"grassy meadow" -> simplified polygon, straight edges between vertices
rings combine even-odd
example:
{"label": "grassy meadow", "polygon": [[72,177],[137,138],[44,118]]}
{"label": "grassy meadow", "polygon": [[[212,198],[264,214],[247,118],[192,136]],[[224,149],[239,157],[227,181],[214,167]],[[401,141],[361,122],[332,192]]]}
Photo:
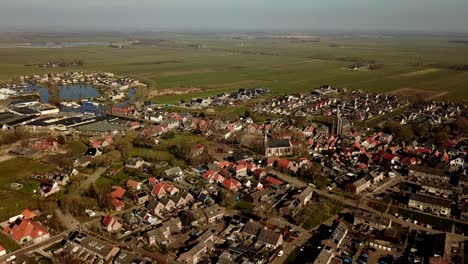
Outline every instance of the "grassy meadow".
{"label": "grassy meadow", "polygon": [[[66,48],[0,48],[0,80],[6,80],[21,74],[47,73],[52,72],[77,70],[86,71],[107,71],[122,75],[131,76],[147,82],[154,89],[164,91],[162,96],[153,96],[152,101],[163,103],[170,103],[199,96],[211,95],[236,89],[262,86],[270,88],[277,94],[311,90],[322,84],[379,92],[386,92],[406,88],[433,91],[435,96],[443,99],[467,101],[466,79],[468,81],[468,71],[459,71],[447,69],[452,66],[465,64],[468,56],[468,44],[449,43],[450,37],[375,37],[371,38],[338,36],[330,37],[321,37],[318,42],[268,38],[249,38],[235,39],[220,35],[170,35],[165,37],[171,40],[170,44],[155,46],[130,46],[120,49],[98,46],[93,46]],[[43,68],[24,65],[42,63],[62,59],[81,59],[85,63],[83,67]],[[345,69],[356,62],[383,65],[381,69],[370,71],[353,71]],[[189,93],[183,94],[171,94],[174,90],[185,90]],[[156,33],[152,38],[159,38]]]}
{"label": "grassy meadow", "polygon": [[37,208],[38,201],[32,197],[34,192],[39,186],[39,183],[33,180],[29,179],[25,182],[23,182],[24,187],[19,190],[13,190],[10,188],[10,184],[28,178],[35,173],[46,173],[55,171],[54,167],[32,160],[23,158],[14,158],[0,163],[0,199],[3,203],[0,207],[0,221],[4,221],[10,217],[19,214],[26,208],[31,209]]}

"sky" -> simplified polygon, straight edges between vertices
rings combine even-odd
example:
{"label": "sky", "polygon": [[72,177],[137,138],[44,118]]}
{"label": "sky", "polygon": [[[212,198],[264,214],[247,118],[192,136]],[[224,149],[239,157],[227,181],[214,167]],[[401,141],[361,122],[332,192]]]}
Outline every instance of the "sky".
{"label": "sky", "polygon": [[386,31],[468,32],[468,0],[296,0],[0,0],[0,30],[6,31],[65,30],[236,30],[255,31],[259,30],[278,31],[359,31],[365,32]]}

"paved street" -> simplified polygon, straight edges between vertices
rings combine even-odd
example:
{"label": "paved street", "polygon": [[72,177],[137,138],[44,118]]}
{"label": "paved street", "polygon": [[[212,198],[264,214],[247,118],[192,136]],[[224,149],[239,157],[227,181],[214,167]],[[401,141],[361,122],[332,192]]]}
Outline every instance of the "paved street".
{"label": "paved street", "polygon": [[9,257],[13,255],[18,256],[34,251],[34,250],[49,246],[60,241],[66,237],[68,233],[68,231],[64,231],[64,232],[54,236],[43,242],[26,247],[12,253],[10,253],[4,256],[0,257],[0,263],[7,263],[6,261]]}

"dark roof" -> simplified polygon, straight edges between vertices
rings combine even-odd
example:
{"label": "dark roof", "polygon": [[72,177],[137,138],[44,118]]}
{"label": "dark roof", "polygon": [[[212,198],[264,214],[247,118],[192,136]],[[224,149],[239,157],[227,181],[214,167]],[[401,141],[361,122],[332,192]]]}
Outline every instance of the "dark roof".
{"label": "dark roof", "polygon": [[27,115],[34,114],[38,114],[39,112],[33,109],[26,107],[22,107],[18,108],[12,108],[12,110],[18,113]]}
{"label": "dark roof", "polygon": [[90,156],[95,156],[97,152],[97,149],[95,148],[88,148],[88,150],[87,150],[85,155]]}
{"label": "dark roof", "polygon": [[252,221],[250,221],[246,223],[243,229],[243,232],[249,235],[253,236],[257,236],[259,232],[263,227],[260,223]]}
{"label": "dark roof", "polygon": [[37,117],[35,116],[14,116],[14,117],[1,121],[0,124],[4,124],[10,126],[14,126],[19,124],[33,119]]}
{"label": "dark roof", "polygon": [[7,112],[3,113],[0,113],[0,122],[5,121],[3,120],[7,120],[16,116],[17,116],[17,115]]}
{"label": "dark roof", "polygon": [[266,229],[262,229],[258,237],[258,242],[267,244],[272,245],[276,245],[281,236],[280,234],[270,230]]}
{"label": "dark roof", "polygon": [[435,205],[442,206],[447,208],[451,208],[451,206],[452,202],[450,200],[446,199],[444,199],[433,196],[424,195],[416,193],[412,193],[411,195],[410,193],[410,200],[413,200],[422,202]]}
{"label": "dark roof", "polygon": [[291,147],[291,144],[289,139],[272,139],[268,140],[268,147],[271,148],[282,148]]}

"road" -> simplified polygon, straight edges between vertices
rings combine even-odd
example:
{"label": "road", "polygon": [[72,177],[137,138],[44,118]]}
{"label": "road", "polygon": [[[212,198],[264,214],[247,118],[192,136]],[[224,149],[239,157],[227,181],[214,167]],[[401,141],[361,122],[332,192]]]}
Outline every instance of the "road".
{"label": "road", "polygon": [[[398,218],[393,215],[387,213],[383,213],[374,209],[366,204],[365,202],[376,202],[375,200],[367,197],[359,197],[359,200],[353,200],[344,198],[344,197],[333,194],[326,191],[313,188],[315,192],[332,200],[337,201],[343,204],[353,208],[357,208],[366,210],[374,213],[378,215],[383,215],[389,218],[394,222],[399,224],[410,228],[415,230],[424,231],[431,233],[440,233],[440,231],[433,230],[420,225],[415,224]],[[266,170],[271,174],[275,175],[281,179],[289,183],[298,187],[303,187],[308,185],[299,179],[280,172],[275,171],[272,167]],[[375,190],[371,193],[376,193],[387,188],[393,184],[395,184],[402,180],[401,176],[397,176],[380,186]],[[403,208],[403,209],[416,212],[414,213],[425,214],[432,216],[435,215],[428,214],[411,208]],[[446,217],[442,217],[436,216],[442,219],[446,219],[451,221],[463,223],[462,221]],[[453,235],[459,236],[461,235],[454,234]]]}
{"label": "road", "polygon": [[[425,226],[415,224],[411,222],[405,221],[387,213],[383,213],[374,209],[361,201],[358,205],[357,202],[359,201],[345,199],[345,198],[332,194],[331,194],[326,191],[319,190],[314,188],[314,192],[315,192],[332,200],[334,200],[353,208],[363,209],[372,212],[372,213],[390,218],[392,222],[397,223],[401,225],[415,230],[424,231],[430,233],[440,233],[440,231],[435,230],[424,227]],[[360,200],[366,200],[371,201],[371,200],[364,198]],[[455,235],[457,234],[452,234]],[[456,235],[459,236],[461,235]]]}
{"label": "road", "polygon": [[65,231],[61,233],[52,237],[45,241],[29,246],[23,248],[14,252],[8,254],[4,256],[0,257],[0,263],[7,263],[6,261],[9,257],[13,255],[18,256],[34,251],[38,249],[43,248],[58,242],[65,238],[68,234],[68,231]]}
{"label": "road", "polygon": [[370,193],[369,193],[365,196],[369,196],[374,195],[386,190],[387,188],[396,184],[400,182],[401,182],[402,179],[401,176],[397,176],[393,178],[392,178],[385,183],[379,186]]}

